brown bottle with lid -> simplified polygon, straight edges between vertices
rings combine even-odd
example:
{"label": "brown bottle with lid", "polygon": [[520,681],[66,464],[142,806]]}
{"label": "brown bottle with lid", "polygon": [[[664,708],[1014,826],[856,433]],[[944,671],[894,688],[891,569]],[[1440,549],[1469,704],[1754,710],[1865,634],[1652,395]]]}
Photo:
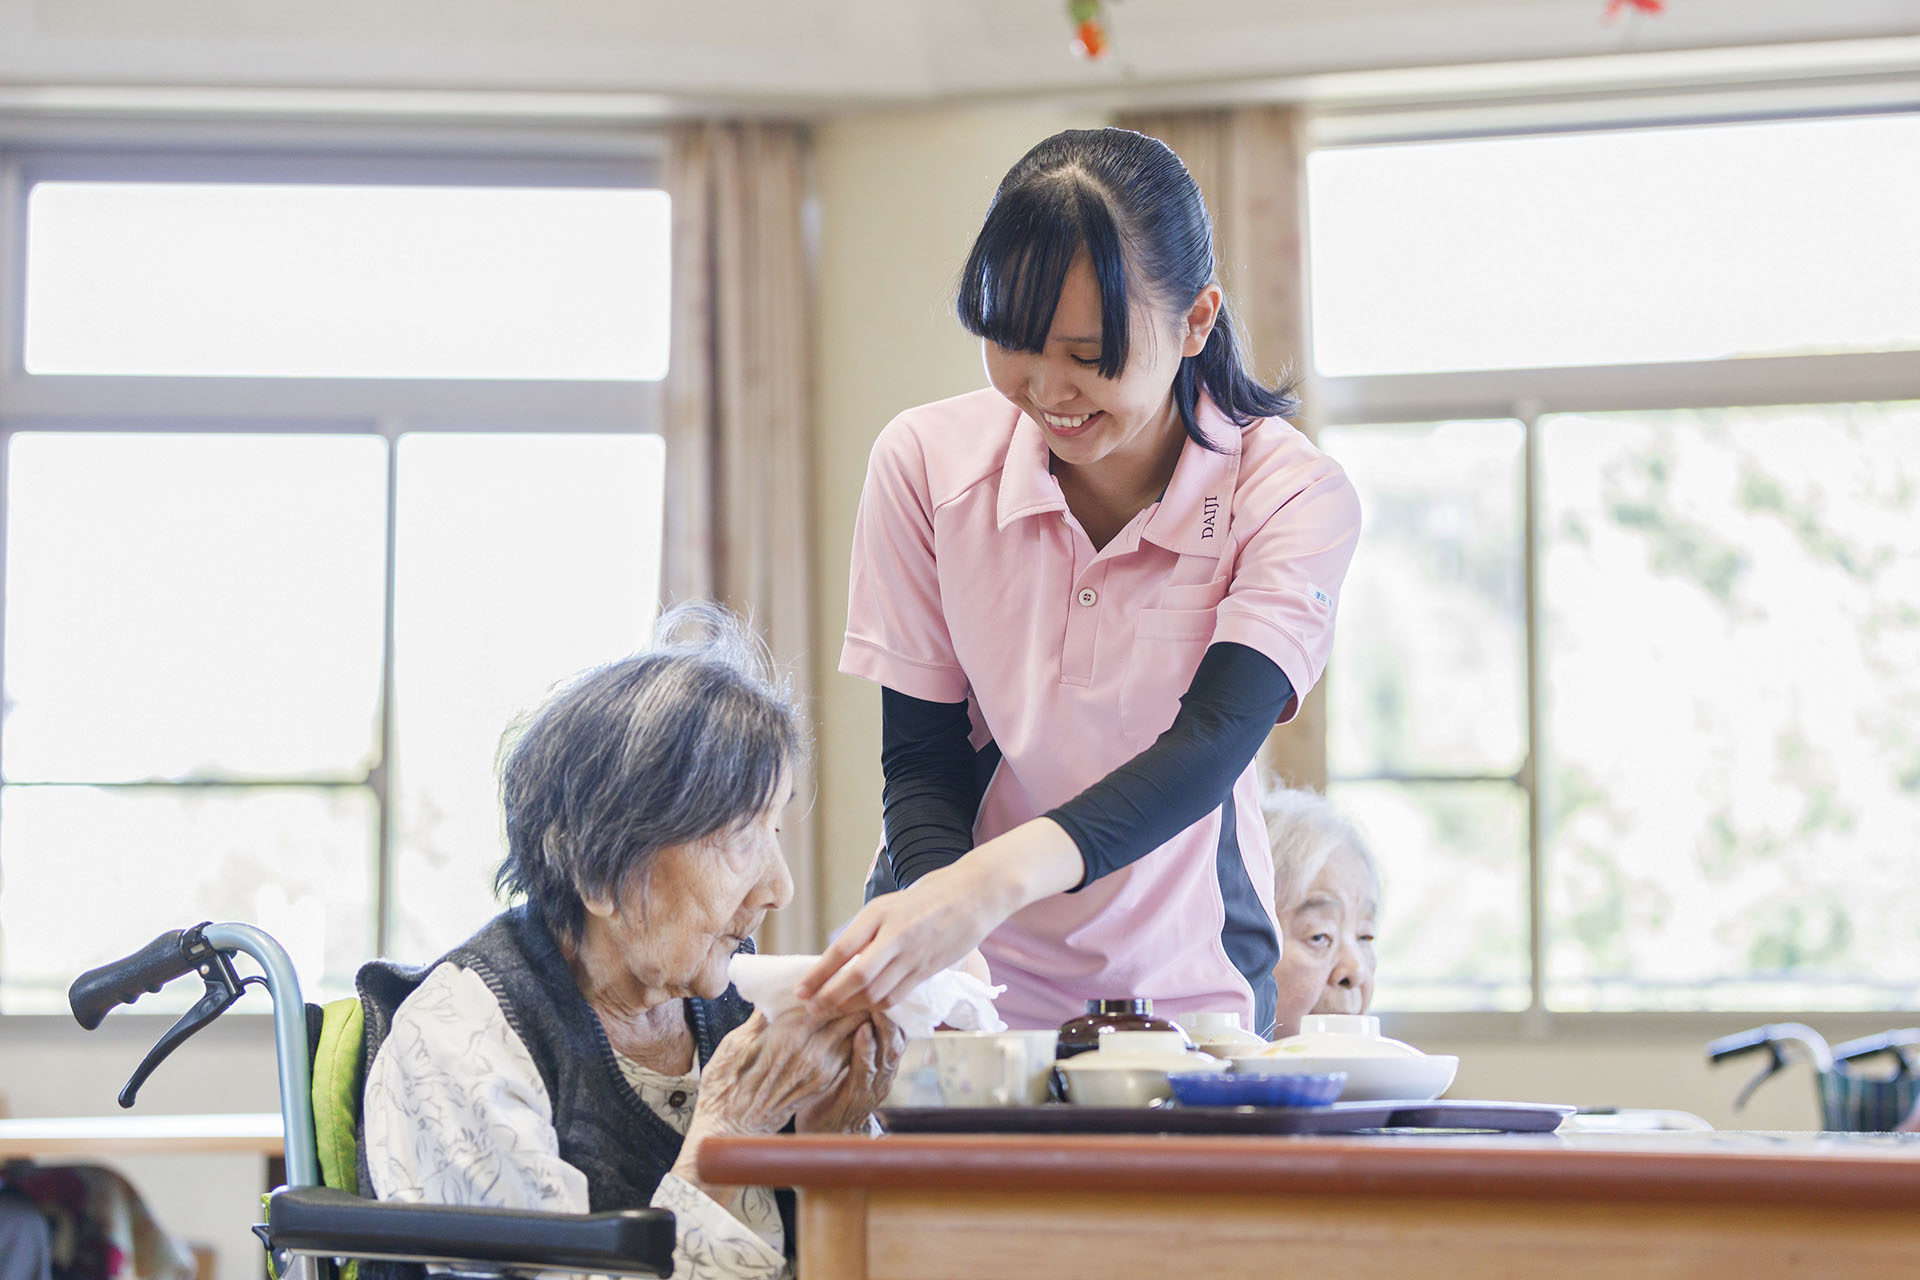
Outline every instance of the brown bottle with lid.
{"label": "brown bottle with lid", "polygon": [[1085,1013],[1064,1023],[1059,1029],[1056,1052],[1057,1059],[1065,1059],[1097,1048],[1102,1034],[1113,1030],[1178,1032],[1190,1050],[1194,1046],[1183,1028],[1171,1020],[1152,1015],[1152,999],[1142,998],[1087,1000]]}

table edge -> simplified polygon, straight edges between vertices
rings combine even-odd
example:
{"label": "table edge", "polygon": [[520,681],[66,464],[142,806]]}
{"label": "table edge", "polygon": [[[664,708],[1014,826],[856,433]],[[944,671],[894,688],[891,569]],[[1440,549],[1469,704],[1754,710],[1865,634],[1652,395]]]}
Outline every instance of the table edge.
{"label": "table edge", "polygon": [[1634,1151],[1380,1143],[1359,1139],[1310,1139],[896,1135],[879,1138],[833,1135],[785,1135],[776,1137],[708,1139],[698,1157],[701,1177],[723,1185],[791,1186],[806,1189],[1122,1192],[1162,1194],[1293,1194],[1545,1201],[1696,1203],[1912,1209],[1920,1200],[1920,1161],[1807,1153]]}

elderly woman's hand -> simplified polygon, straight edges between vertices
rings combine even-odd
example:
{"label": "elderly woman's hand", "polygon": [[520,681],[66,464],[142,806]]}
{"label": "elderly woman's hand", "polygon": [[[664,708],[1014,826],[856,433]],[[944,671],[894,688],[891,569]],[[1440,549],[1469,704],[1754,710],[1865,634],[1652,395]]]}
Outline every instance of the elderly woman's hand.
{"label": "elderly woman's hand", "polygon": [[770,1021],[758,1011],[723,1039],[703,1069],[694,1113],[673,1172],[723,1204],[729,1203],[739,1188],[709,1184],[698,1175],[698,1152],[705,1138],[716,1136],[752,1136],[778,1132],[804,1108],[816,1107],[836,1093],[848,1077],[854,1036],[869,1021],[864,1014],[843,1015],[823,1022],[801,1007]]}
{"label": "elderly woman's hand", "polygon": [[796,1113],[796,1127],[801,1132],[866,1132],[872,1114],[890,1090],[907,1040],[903,1031],[882,1015],[876,1014],[858,1028],[852,1040],[849,1069],[839,1088],[817,1103]]}

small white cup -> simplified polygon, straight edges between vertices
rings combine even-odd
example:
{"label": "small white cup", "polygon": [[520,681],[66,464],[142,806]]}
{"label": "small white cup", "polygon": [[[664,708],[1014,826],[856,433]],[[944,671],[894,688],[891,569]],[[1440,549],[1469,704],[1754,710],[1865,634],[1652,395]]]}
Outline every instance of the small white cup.
{"label": "small white cup", "polygon": [[943,1105],[933,1040],[929,1038],[909,1039],[903,1050],[892,1085],[882,1105],[892,1108],[917,1108]]}
{"label": "small white cup", "polygon": [[946,1106],[996,1107],[1038,1105],[1047,1101],[1058,1036],[1053,1030],[1000,1032],[938,1031],[932,1036],[933,1056],[938,1075],[940,1100]]}

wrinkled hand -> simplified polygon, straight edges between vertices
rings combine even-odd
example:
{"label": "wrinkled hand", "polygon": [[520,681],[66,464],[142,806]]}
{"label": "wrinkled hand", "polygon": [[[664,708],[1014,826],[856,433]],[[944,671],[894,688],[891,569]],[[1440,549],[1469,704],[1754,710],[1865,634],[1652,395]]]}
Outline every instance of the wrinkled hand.
{"label": "wrinkled hand", "polygon": [[883,1015],[875,1014],[858,1028],[850,1043],[851,1053],[847,1073],[839,1088],[809,1108],[802,1108],[796,1116],[796,1127],[801,1132],[836,1133],[866,1132],[872,1114],[891,1089],[906,1042],[905,1033]]}
{"label": "wrinkled hand", "polygon": [[848,1071],[852,1038],[868,1019],[858,1013],[822,1020],[803,1007],[787,1011],[771,1021],[758,1011],[722,1040],[702,1072],[692,1125],[731,1136],[777,1133],[803,1107],[813,1106],[840,1086]]}
{"label": "wrinkled hand", "polygon": [[854,1034],[867,1025],[867,1017],[857,1014],[823,1020],[798,1007],[770,1021],[759,1010],[722,1040],[703,1069],[694,1112],[673,1172],[721,1203],[728,1204],[739,1188],[713,1185],[699,1176],[698,1154],[706,1138],[717,1136],[751,1136],[777,1133],[803,1108],[813,1108],[838,1091],[848,1075]]}

